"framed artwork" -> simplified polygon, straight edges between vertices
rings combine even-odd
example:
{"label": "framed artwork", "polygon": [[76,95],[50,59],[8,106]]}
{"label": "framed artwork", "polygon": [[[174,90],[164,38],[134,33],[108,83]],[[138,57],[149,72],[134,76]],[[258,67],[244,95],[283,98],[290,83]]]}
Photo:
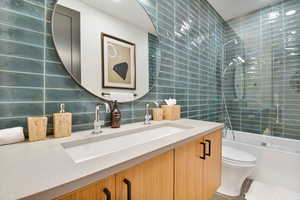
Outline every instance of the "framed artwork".
{"label": "framed artwork", "polygon": [[136,49],[135,44],[113,36],[107,34],[101,33],[102,43],[102,76],[103,88],[129,89],[134,90],[136,89]]}

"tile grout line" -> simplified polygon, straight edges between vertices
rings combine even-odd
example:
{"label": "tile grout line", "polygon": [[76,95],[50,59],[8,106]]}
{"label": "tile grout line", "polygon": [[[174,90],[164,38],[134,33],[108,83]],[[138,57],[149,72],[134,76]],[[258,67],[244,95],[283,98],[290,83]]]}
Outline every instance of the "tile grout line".
{"label": "tile grout line", "polygon": [[[44,73],[28,72],[21,71],[9,70],[4,70],[0,69],[0,72],[10,73],[17,74],[24,74],[28,75],[43,76],[44,74]],[[71,79],[71,77],[66,75],[49,74],[48,74],[46,76],[58,78],[62,78]]]}
{"label": "tile grout line", "polygon": [[49,0],[44,0],[44,19],[43,23],[44,27],[44,51],[43,68],[43,115],[47,114],[46,113],[46,79],[45,81],[46,77],[46,46],[47,38],[46,34],[47,30],[47,1]]}
{"label": "tile grout line", "polygon": [[[175,0],[173,0],[172,5],[173,3],[173,24],[174,22],[173,30],[173,34],[172,32],[174,39],[173,38],[172,48],[172,53],[174,57],[175,58],[175,48],[176,35],[174,34],[176,31],[176,4]],[[176,58],[175,60],[174,58],[173,63],[173,68],[172,66],[173,74],[173,97],[171,98],[175,99],[176,97],[176,89],[175,85],[176,85],[175,71],[176,63]]]}
{"label": "tile grout line", "polygon": [[31,2],[27,0],[22,0],[25,2],[34,6],[41,7],[39,8],[44,8],[43,5],[37,3]]}
{"label": "tile grout line", "polygon": [[12,28],[21,30],[29,32],[36,33],[42,35],[44,34],[41,32],[26,28],[19,26],[12,25],[1,22],[0,21],[0,25],[3,26],[11,27]]}
{"label": "tile grout line", "polygon": [[[282,112],[281,120],[283,121],[281,122],[283,125],[281,130],[281,134],[284,138],[286,134],[286,125],[285,127],[286,122],[287,121],[282,119],[287,119],[285,115],[286,115],[286,112],[284,112],[280,111]],[[286,80],[287,68],[287,59],[286,52],[284,52],[283,67],[284,69],[283,82],[286,83],[287,79]],[[284,83],[283,85],[283,107],[284,107],[289,104],[286,104],[287,97],[287,93],[286,88],[287,87]],[[283,42],[283,47],[285,50],[287,46],[286,41],[286,31],[284,31],[283,34],[284,41]],[[286,30],[286,28],[285,24],[286,20],[285,15],[283,15],[282,23],[283,29],[284,30]],[[285,13],[286,10],[283,4],[282,3],[282,7],[283,13]],[[282,109],[282,106],[281,109],[282,110],[286,110],[284,109]]]}
{"label": "tile grout line", "polygon": [[[191,79],[190,62],[189,42],[190,38],[188,33],[186,36],[187,43],[186,46],[187,50],[188,48],[187,55],[187,86],[188,88],[186,93],[187,99],[186,97],[187,101],[187,118],[190,119],[192,117],[190,111],[191,113],[190,100],[190,88],[189,88],[191,83],[190,82]],[[188,4],[186,7],[187,13],[188,11],[187,16],[189,20],[190,15],[189,10],[190,8]]]}
{"label": "tile grout line", "polygon": [[6,54],[1,54],[0,52],[0,57],[6,57],[18,59],[28,60],[38,62],[43,62],[43,60],[41,59],[28,58],[26,57],[18,56]]}
{"label": "tile grout line", "polygon": [[21,42],[16,40],[2,39],[0,39],[1,42],[12,43],[20,45],[25,45],[30,47],[41,48],[41,49],[45,47],[40,45],[24,42]]}
{"label": "tile grout line", "polygon": [[[158,73],[157,76],[157,80],[154,81],[154,88],[153,88],[155,91],[155,95],[154,93],[155,99],[157,102],[159,99],[157,91],[158,85],[157,83],[159,78],[160,78],[159,76],[161,69],[160,70],[161,66],[161,63],[159,67],[159,72],[156,73]],[[155,3],[155,16],[156,30],[158,33],[158,27],[159,29],[158,24],[159,24],[158,21],[158,1],[156,0]],[[157,34],[159,45],[160,47],[161,45],[161,40],[159,34]],[[159,50],[160,54],[158,55],[159,57],[159,61],[161,61],[161,50],[160,52]],[[158,62],[156,59],[156,64],[158,64]]]}
{"label": "tile grout line", "polygon": [[34,19],[43,23],[43,19],[39,18],[35,16],[29,15],[24,13],[9,9],[2,7],[0,7],[0,10],[6,11],[7,12],[16,14],[21,16],[28,17],[32,19]]}

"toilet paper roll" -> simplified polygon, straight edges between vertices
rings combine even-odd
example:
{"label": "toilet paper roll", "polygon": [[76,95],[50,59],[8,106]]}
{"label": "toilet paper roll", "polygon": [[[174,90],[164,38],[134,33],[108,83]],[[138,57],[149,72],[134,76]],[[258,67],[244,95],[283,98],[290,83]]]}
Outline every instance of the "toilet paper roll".
{"label": "toilet paper roll", "polygon": [[0,145],[12,144],[13,143],[21,142],[25,140],[23,129],[22,127],[14,127],[16,128],[12,128],[0,130]]}

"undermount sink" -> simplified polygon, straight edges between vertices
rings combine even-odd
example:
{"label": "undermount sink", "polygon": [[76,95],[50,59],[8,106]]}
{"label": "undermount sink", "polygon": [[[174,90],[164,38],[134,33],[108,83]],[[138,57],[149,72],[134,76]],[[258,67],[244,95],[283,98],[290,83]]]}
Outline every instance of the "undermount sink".
{"label": "undermount sink", "polygon": [[82,162],[92,159],[110,154],[116,152],[124,150],[134,146],[144,144],[151,141],[158,140],[158,139],[178,133],[183,132],[188,129],[193,128],[191,127],[178,125],[176,124],[166,123],[164,124],[151,126],[143,128],[135,129],[129,131],[125,131],[107,135],[103,135],[86,139],[65,143],[62,144],[62,145],[67,153],[73,160],[76,164]]}

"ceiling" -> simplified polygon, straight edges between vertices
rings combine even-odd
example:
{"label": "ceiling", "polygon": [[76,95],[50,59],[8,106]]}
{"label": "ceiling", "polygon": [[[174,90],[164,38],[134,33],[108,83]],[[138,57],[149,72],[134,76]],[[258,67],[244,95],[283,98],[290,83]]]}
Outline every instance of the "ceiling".
{"label": "ceiling", "polygon": [[231,19],[245,15],[256,10],[282,1],[283,0],[208,0],[208,1],[217,11],[223,18],[227,21]]}
{"label": "ceiling", "polygon": [[[117,18],[123,21],[125,21],[143,29],[144,30],[154,34],[156,33],[154,26],[151,21],[151,20],[141,5],[135,0],[108,0],[110,1],[104,0],[81,0],[81,2],[85,2],[84,3],[89,5],[94,8],[106,13],[107,14]],[[148,0],[143,0],[147,3]]]}

